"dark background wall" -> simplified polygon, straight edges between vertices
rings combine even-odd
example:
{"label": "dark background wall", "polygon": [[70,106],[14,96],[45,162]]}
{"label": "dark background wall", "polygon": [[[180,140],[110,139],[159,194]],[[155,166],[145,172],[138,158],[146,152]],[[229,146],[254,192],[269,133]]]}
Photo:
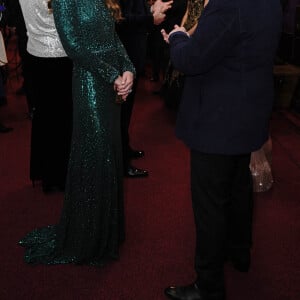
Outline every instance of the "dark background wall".
{"label": "dark background wall", "polygon": [[300,0],[282,0],[283,8],[283,29],[281,41],[279,47],[279,51],[278,51],[280,58],[284,61],[298,65],[300,65]]}

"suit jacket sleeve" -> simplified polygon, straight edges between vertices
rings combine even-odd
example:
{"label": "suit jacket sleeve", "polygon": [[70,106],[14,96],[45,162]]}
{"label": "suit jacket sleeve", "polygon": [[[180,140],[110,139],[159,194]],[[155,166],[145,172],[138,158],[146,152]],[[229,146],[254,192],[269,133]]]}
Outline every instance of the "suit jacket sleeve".
{"label": "suit jacket sleeve", "polygon": [[170,46],[170,55],[173,66],[187,75],[199,75],[208,71],[221,61],[225,56],[229,54],[231,49],[239,41],[239,23],[238,12],[232,8],[225,7],[211,8],[207,7],[200,19],[196,31],[190,39],[185,33],[179,32],[171,34],[169,38]]}

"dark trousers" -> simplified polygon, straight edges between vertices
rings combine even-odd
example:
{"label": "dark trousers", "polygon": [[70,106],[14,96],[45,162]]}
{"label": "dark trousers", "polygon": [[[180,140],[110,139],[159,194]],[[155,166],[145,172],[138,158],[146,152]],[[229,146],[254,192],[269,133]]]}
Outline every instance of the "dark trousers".
{"label": "dark trousers", "polygon": [[28,109],[28,113],[32,113],[34,109],[34,102],[33,104],[34,98],[33,93],[31,86],[32,79],[31,60],[31,55],[25,50],[21,55],[21,52],[19,51],[21,59],[21,64],[23,80],[23,87],[25,91]]}
{"label": "dark trousers", "polygon": [[43,184],[64,186],[65,182],[69,157],[72,128],[72,63],[70,59],[66,57],[58,58],[46,58],[36,57],[28,54],[28,71],[30,75],[27,83],[30,93],[26,96],[31,98],[31,102],[35,108],[32,121],[31,142],[30,173],[31,180],[42,180]]}
{"label": "dark trousers", "polygon": [[130,150],[131,150],[129,138],[129,129],[131,117],[133,109],[134,103],[137,87],[138,82],[138,78],[137,77],[134,81],[133,88],[132,86],[132,91],[128,96],[125,102],[122,103],[121,110],[121,131],[122,141],[123,157],[124,171],[128,166],[130,162]]}
{"label": "dark trousers", "polygon": [[152,77],[155,78],[159,79],[160,77],[161,71],[163,79],[165,77],[165,73],[169,62],[170,54],[169,50],[169,46],[163,39],[160,30],[162,29],[159,27],[155,27],[151,33],[149,39],[149,46],[148,44],[151,59],[152,67]]}
{"label": "dark trousers", "polygon": [[119,37],[125,48],[129,57],[133,64],[136,70],[137,74],[133,84],[132,91],[128,96],[126,100],[122,105],[121,110],[121,130],[122,140],[123,158],[124,170],[126,170],[130,162],[130,149],[131,151],[129,136],[129,130],[132,113],[135,100],[136,93],[139,77],[144,71],[146,54],[147,40],[148,35],[146,31],[137,32],[130,29],[129,28],[127,32],[123,30],[119,32]]}
{"label": "dark trousers", "polygon": [[205,292],[209,293],[220,292],[224,291],[224,276],[223,271],[224,263],[228,255],[238,255],[250,250],[252,242],[252,214],[253,208],[252,185],[252,178],[249,168],[250,154],[242,155],[228,155],[206,154],[191,150],[191,184],[192,198],[196,229],[196,243],[195,266],[198,287]]}

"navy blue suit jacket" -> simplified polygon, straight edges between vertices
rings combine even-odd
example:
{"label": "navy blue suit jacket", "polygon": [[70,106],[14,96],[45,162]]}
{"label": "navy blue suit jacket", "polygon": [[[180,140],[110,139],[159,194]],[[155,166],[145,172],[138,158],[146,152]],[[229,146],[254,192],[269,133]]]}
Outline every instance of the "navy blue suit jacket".
{"label": "navy blue suit jacket", "polygon": [[175,68],[185,73],[186,77],[182,101],[179,109],[176,130],[177,136],[181,139],[192,149],[206,153],[225,154],[231,155],[249,153],[261,147],[268,137],[269,131],[269,121],[274,97],[273,78],[273,62],[281,30],[281,11],[280,0],[210,0],[203,12],[194,35],[190,39],[186,34],[181,32],[172,34],[169,39],[171,52],[171,60]]}

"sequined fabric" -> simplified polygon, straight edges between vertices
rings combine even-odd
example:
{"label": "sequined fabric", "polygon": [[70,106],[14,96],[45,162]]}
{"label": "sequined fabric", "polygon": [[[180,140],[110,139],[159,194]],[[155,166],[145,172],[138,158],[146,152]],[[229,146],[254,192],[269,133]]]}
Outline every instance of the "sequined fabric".
{"label": "sequined fabric", "polygon": [[25,247],[25,260],[29,263],[41,263],[46,264],[69,263],[101,265],[112,259],[118,258],[119,245],[124,239],[124,218],[122,180],[123,176],[122,167],[120,128],[119,118],[120,105],[115,103],[115,93],[113,89],[113,83],[117,76],[127,70],[134,72],[134,68],[128,58],[114,30],[114,22],[103,0],[53,0],[53,7],[55,23],[63,45],[68,55],[74,61],[73,82],[73,93],[74,109],[73,132],[70,159],[64,204],[61,218],[59,224],[35,230],[20,241],[21,245]]}
{"label": "sequined fabric", "polygon": [[203,8],[203,2],[205,1],[199,0],[189,0],[188,3],[188,13],[187,18],[184,24],[183,25],[187,31],[193,27],[198,21],[198,20],[201,15]]}
{"label": "sequined fabric", "polygon": [[47,0],[19,0],[26,26],[27,33],[28,37],[27,50],[31,55],[39,57],[65,57],[66,55],[56,30],[53,17],[53,14],[49,12],[47,5]]}

